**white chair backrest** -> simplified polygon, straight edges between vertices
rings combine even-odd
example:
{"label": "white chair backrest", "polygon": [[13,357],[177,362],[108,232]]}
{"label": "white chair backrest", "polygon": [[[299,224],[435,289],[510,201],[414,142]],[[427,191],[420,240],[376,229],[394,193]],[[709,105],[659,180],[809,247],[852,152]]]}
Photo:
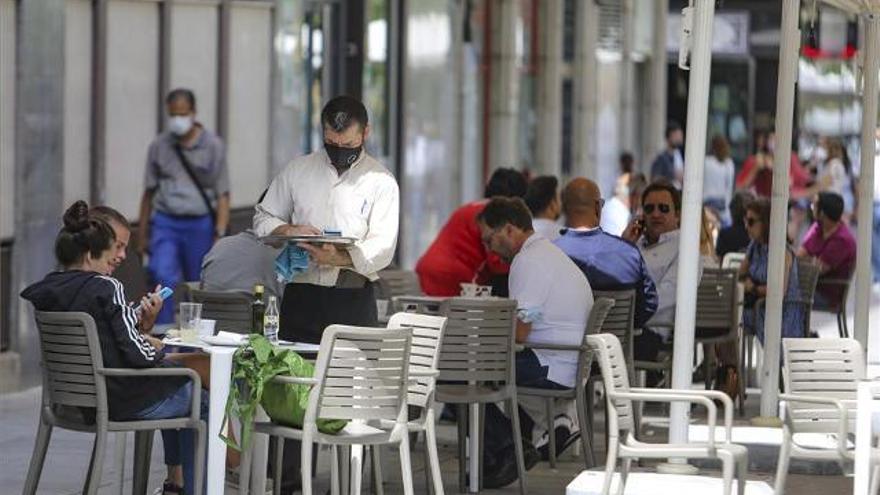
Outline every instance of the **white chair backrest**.
{"label": "white chair backrest", "polygon": [[37,311],[35,315],[39,335],[41,354],[41,362],[49,405],[58,405],[94,408],[100,416],[106,407],[106,390],[104,378],[96,373],[104,366],[95,322],[90,314],[79,312],[43,312]]}
{"label": "white chair backrest", "polygon": [[406,395],[411,343],[412,338],[410,329],[382,329],[341,325],[332,325],[324,329],[316,365],[315,377],[318,381],[311,391],[303,428],[315,428],[315,418],[355,420],[389,420],[401,422],[406,420]]}
{"label": "white chair backrest", "polygon": [[[601,369],[603,381],[606,392],[625,392],[629,390],[629,378],[626,364],[620,342],[615,335],[606,333],[587,336],[589,346],[595,350]],[[632,400],[610,399],[610,395],[606,403],[609,415],[615,415],[619,431],[630,431],[634,426]]]}
{"label": "white chair backrest", "polygon": [[745,253],[739,252],[730,252],[725,254],[722,260],[721,268],[726,269],[734,269],[738,270],[744,261],[745,257]]}
{"label": "white chair backrest", "polygon": [[509,299],[497,299],[451,298],[442,304],[440,312],[448,318],[438,366],[440,373],[439,380],[486,382],[495,382],[500,385],[513,384],[513,362],[514,328],[516,301]]}
{"label": "white chair backrest", "polygon": [[[784,366],[783,373],[785,390],[787,394],[826,398],[834,398],[853,402],[847,403],[848,409],[854,409],[859,381],[865,379],[866,373],[865,356],[858,341],[851,339],[787,338],[783,340],[783,352]],[[792,402],[786,405],[789,409],[789,420],[796,423],[799,431],[836,431],[838,413],[836,409],[829,405]],[[848,418],[851,424],[854,419],[854,415]]]}
{"label": "white chair backrest", "polygon": [[[446,326],[447,319],[443,317],[401,312],[393,315],[389,320],[386,328],[406,328],[412,331],[412,341],[410,359],[410,372],[419,371],[436,370],[439,361],[441,344]],[[437,380],[431,377],[420,377],[410,380],[408,391],[408,404],[424,408],[428,406]]]}
{"label": "white chair backrest", "polygon": [[212,319],[216,321],[215,330],[247,334],[252,332],[252,297],[240,292],[212,291],[197,289],[191,289],[190,294],[191,302],[203,304],[201,316],[204,319]]}

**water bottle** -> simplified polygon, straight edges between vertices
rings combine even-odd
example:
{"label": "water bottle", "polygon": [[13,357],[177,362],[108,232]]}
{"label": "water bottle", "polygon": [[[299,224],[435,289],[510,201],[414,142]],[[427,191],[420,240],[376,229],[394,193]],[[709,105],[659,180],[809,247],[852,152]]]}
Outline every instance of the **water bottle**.
{"label": "water bottle", "polygon": [[278,341],[279,321],[279,315],[276,298],[275,296],[270,296],[269,299],[264,318],[264,326],[263,324],[264,336],[272,343],[276,345]]}

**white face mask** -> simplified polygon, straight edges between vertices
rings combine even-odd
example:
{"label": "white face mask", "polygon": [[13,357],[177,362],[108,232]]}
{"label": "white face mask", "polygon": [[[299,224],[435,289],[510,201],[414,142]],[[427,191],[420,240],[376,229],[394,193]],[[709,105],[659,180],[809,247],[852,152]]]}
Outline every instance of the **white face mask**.
{"label": "white face mask", "polygon": [[187,115],[183,116],[172,116],[168,118],[168,127],[171,132],[177,136],[183,136],[192,128],[194,119],[192,115]]}

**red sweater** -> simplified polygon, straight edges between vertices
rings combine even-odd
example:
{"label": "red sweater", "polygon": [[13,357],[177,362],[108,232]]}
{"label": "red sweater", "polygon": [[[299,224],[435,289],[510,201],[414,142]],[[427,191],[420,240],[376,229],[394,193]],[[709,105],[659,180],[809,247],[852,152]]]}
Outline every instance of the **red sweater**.
{"label": "red sweater", "polygon": [[[796,154],[792,153],[791,157],[789,174],[790,178],[790,188],[793,193],[798,193],[804,190],[807,186],[810,179],[810,175],[808,171],[803,168]],[[752,185],[757,196],[770,198],[772,192],[772,178],[773,172],[769,169],[758,171]],[[741,170],[736,178],[736,187],[741,188],[745,187],[745,181],[750,172],[756,165],[756,160],[755,155],[751,155],[746,159]]]}
{"label": "red sweater", "polygon": [[460,284],[475,281],[481,284],[487,284],[490,274],[507,274],[510,267],[495,254],[487,251],[482,242],[476,218],[486,204],[487,200],[480,200],[460,207],[454,212],[417,264],[415,269],[419,277],[421,288],[426,295],[446,297],[460,295]]}

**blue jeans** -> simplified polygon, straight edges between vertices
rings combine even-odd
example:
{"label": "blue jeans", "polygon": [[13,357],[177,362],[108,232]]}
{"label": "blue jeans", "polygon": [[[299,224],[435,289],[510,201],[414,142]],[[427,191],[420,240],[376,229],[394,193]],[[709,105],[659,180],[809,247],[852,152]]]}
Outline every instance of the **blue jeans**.
{"label": "blue jeans", "polygon": [[[485,450],[490,456],[501,457],[505,451],[513,452],[513,433],[511,420],[500,409],[495,403],[485,405],[485,432],[484,436]],[[547,379],[548,367],[541,365],[537,357],[532,350],[528,349],[516,353],[516,383],[520,386],[549,389],[565,389],[569,388]],[[531,426],[533,421],[524,410],[519,408],[520,426],[529,426],[528,431],[523,427],[521,431],[525,443],[531,438]]]}
{"label": "blue jeans", "polygon": [[[151,219],[150,256],[148,269],[153,283],[174,289],[182,281],[199,281],[202,260],[213,244],[214,236],[214,221],[210,215],[195,217],[179,217],[156,211]],[[155,322],[161,324],[174,322],[174,306],[169,298],[163,306]]]}
{"label": "blue jeans", "polygon": [[873,281],[876,283],[880,282],[880,201],[874,201],[873,218],[872,254]]}
{"label": "blue jeans", "polygon": [[[194,486],[194,474],[195,448],[194,433],[192,429],[184,429],[182,430],[162,430],[163,441],[166,465],[182,465],[183,470],[186,493],[191,493]],[[136,414],[134,419],[148,420],[169,419],[189,416],[191,409],[193,386],[192,382],[187,382],[174,393],[161,401]],[[207,391],[201,390],[200,418],[207,421],[208,417],[209,403]]]}

